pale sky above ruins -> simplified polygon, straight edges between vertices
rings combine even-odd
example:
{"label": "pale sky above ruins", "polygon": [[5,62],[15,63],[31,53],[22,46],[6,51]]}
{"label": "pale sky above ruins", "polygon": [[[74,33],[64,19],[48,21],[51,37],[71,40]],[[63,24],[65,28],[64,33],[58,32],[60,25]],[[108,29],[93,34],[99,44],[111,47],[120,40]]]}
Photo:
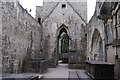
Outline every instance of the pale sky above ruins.
{"label": "pale sky above ruins", "polygon": [[[43,2],[43,0],[28,0],[30,1],[26,0],[19,0],[21,5],[26,9],[27,9],[30,14],[34,17],[35,17],[36,7],[37,6],[42,6]],[[88,22],[94,13],[95,8],[96,0],[87,0],[88,4],[88,8],[87,6],[88,10],[87,8],[88,14]],[[29,12],[30,8],[32,10],[33,11]]]}

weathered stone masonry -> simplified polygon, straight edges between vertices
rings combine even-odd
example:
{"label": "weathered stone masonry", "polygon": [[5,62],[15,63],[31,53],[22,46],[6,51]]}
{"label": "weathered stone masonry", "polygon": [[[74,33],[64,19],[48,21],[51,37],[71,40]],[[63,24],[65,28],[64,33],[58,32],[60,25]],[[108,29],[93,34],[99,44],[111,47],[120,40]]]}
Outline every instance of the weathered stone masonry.
{"label": "weathered stone masonry", "polygon": [[[45,45],[41,47],[43,47],[43,53],[47,56],[46,58],[52,66],[56,66],[58,61],[59,55],[60,50],[58,50],[58,44],[59,40],[58,37],[61,33],[62,29],[64,29],[63,32],[65,32],[69,37],[69,50],[73,50],[78,52],[80,54],[85,54],[86,45],[85,38],[85,28],[87,21],[87,5],[86,0],[75,2],[71,2],[71,0],[59,0],[55,2],[51,2],[53,1],[51,0],[48,1],[44,0],[43,5],[44,6],[37,6],[36,13],[36,19],[41,22],[41,23],[43,27],[43,45]],[[79,59],[81,58],[78,58],[78,62],[82,62]],[[47,51],[49,52],[46,52]]]}
{"label": "weathered stone masonry", "polygon": [[[29,65],[27,65],[27,67],[25,62],[28,61],[33,58],[37,58],[46,59],[49,61],[49,65],[54,67],[57,66],[59,57],[58,50],[58,37],[62,30],[62,29],[66,29],[62,33],[65,32],[68,34],[70,42],[69,45],[69,50],[73,50],[78,52],[80,54],[84,55],[85,53],[86,46],[84,28],[86,24],[87,20],[87,4],[88,3],[84,2],[75,3],[64,0],[63,1],[50,3],[48,2],[44,2],[43,10],[42,10],[38,7],[37,6],[36,20],[29,15],[27,11],[24,9],[22,7],[18,2],[1,2],[1,6],[2,16],[1,20],[2,24],[2,34],[1,41],[2,39],[1,47],[2,49],[1,50],[3,57],[2,65],[3,69],[3,73],[15,73],[24,72]],[[79,64],[80,62],[81,64],[80,56],[79,56],[76,62]],[[66,4],[65,8],[62,7],[64,3],[65,6]],[[78,7],[82,7],[85,9],[83,9]]]}
{"label": "weathered stone masonry", "polygon": [[106,0],[102,2],[99,1],[101,0],[98,0],[96,4],[96,8],[95,13],[89,22],[87,28],[88,26],[87,47],[87,60],[104,61],[110,63],[114,63],[115,65],[115,76],[117,80],[120,80],[120,1],[116,0],[117,1],[113,1],[111,0],[110,2],[106,2],[108,1]]}
{"label": "weathered stone masonry", "polygon": [[[3,69],[2,68],[3,73],[22,73],[24,72],[30,67],[26,62],[30,60],[39,60],[44,59],[48,60],[49,66],[52,67],[56,67],[58,64],[59,57],[59,53],[61,53],[62,48],[60,43],[68,41],[69,49],[70,56],[69,60],[71,64],[77,64],[82,65],[82,63],[85,63],[85,58],[87,62],[88,61],[98,61],[103,61],[116,64],[115,65],[115,76],[117,80],[120,80],[120,1],[114,2],[111,0],[111,2],[104,2],[108,0],[103,0],[103,2],[100,2],[100,0],[97,1],[95,12],[93,16],[87,25],[87,5],[86,1],[80,2],[69,2],[72,0],[61,0],[57,2],[49,2],[52,0],[46,1],[48,0],[44,0],[43,6],[37,6],[36,13],[36,20],[24,9],[22,7],[18,2],[2,2],[0,1],[0,34],[0,53],[2,56],[0,54],[0,58],[2,57],[2,65],[0,65]],[[66,37],[64,39],[62,38],[65,34]],[[86,39],[87,37],[87,41],[86,43]]]}
{"label": "weathered stone masonry", "polygon": [[37,21],[24,9],[22,7],[18,2],[3,2],[1,3],[2,17],[2,33],[1,37],[2,35],[1,41],[2,39],[2,44],[0,44],[0,45],[2,48],[1,53],[2,51],[3,58],[2,63],[3,73],[18,73],[24,71],[24,65],[23,65],[25,60],[33,58],[40,58],[41,52],[40,54],[41,46],[41,27]]}

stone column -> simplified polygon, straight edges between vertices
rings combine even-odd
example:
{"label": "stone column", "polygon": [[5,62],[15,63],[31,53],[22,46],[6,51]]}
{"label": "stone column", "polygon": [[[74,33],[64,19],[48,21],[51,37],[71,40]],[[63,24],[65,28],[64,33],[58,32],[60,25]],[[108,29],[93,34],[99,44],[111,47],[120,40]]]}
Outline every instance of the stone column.
{"label": "stone column", "polygon": [[61,53],[61,42],[62,44],[61,39],[60,37],[59,42],[59,50],[58,48],[59,51],[57,52]]}
{"label": "stone column", "polygon": [[70,37],[69,39],[69,50],[73,49],[72,48],[72,41]]}
{"label": "stone column", "polygon": [[103,61],[105,61],[106,63],[107,59],[105,48],[105,39],[103,39]]}

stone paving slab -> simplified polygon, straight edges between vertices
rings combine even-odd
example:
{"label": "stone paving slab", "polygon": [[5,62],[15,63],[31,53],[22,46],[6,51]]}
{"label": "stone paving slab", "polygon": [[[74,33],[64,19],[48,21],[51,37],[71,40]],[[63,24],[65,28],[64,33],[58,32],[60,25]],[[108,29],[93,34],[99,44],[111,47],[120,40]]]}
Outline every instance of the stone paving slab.
{"label": "stone paving slab", "polygon": [[69,71],[69,76],[68,80],[79,80],[78,76],[76,72],[77,71]]}
{"label": "stone paving slab", "polygon": [[79,78],[79,80],[93,80],[87,75],[88,74],[84,72],[86,71],[76,71],[77,74]]}
{"label": "stone paving slab", "polygon": [[36,80],[42,78],[44,76],[40,74],[28,73],[24,73],[22,74],[9,74],[3,77],[2,80],[30,80],[35,78]]}
{"label": "stone paving slab", "polygon": [[52,80],[67,80],[68,79],[69,71],[79,71],[79,69],[68,69],[68,64],[59,64],[57,68],[49,68],[47,73],[42,74],[44,75],[44,79],[47,80],[45,79]]}

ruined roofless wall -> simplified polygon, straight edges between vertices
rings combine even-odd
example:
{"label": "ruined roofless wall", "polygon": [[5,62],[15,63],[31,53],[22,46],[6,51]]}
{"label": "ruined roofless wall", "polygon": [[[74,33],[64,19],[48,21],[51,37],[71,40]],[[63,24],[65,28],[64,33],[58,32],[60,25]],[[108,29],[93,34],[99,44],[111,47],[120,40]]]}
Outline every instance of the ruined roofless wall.
{"label": "ruined roofless wall", "polygon": [[[44,1],[43,6],[37,6],[36,13],[36,19],[38,20],[40,18],[41,23],[43,27],[43,47],[43,52],[45,55],[47,60],[48,60],[51,68],[51,66],[53,67],[57,65],[59,55],[58,52],[60,52],[60,46],[57,45],[60,44],[60,39],[58,44],[58,41],[57,36],[59,35],[62,28],[65,28],[66,31],[69,36],[69,50],[73,50],[84,55],[85,53],[86,46],[85,37],[85,33],[84,29],[86,24],[87,18],[87,5],[86,1],[79,0],[79,2],[70,2],[70,0],[58,0],[54,2],[54,0],[50,1]],[[80,57],[78,60],[80,64],[81,62]],[[63,5],[65,5],[64,9],[63,6]],[[59,50],[58,48],[59,46]],[[80,2],[81,1],[83,2]],[[76,60],[77,62],[77,59]]]}
{"label": "ruined roofless wall", "polygon": [[30,58],[40,57],[40,49],[41,43],[40,45],[41,35],[41,27],[37,21],[24,9],[22,7],[19,3],[15,2],[3,2],[1,3],[2,15],[2,38],[1,36],[2,43],[0,45],[1,49],[2,48],[1,52],[3,56],[3,63],[2,65],[3,69],[3,73],[15,73],[22,72],[23,68],[23,60],[26,59],[26,60]]}

